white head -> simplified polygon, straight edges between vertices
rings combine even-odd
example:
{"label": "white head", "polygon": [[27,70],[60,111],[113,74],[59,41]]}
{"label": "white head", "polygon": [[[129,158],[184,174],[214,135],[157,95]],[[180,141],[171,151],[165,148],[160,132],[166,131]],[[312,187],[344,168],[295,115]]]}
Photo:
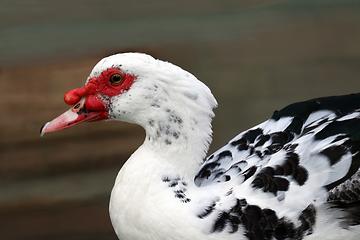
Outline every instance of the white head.
{"label": "white head", "polygon": [[149,55],[137,53],[125,53],[110,56],[103,59],[94,67],[88,78],[84,87],[69,91],[64,98],[66,103],[73,106],[72,108],[52,121],[43,126],[41,133],[43,133],[64,129],[86,121],[113,120],[125,121],[141,125],[146,131],[148,141],[158,145],[170,145],[178,141],[189,144],[196,144],[191,135],[196,135],[202,139],[203,151],[206,151],[210,140],[211,130],[211,119],[214,115],[212,110],[217,104],[209,88],[188,72],[170,63],[155,59]]}

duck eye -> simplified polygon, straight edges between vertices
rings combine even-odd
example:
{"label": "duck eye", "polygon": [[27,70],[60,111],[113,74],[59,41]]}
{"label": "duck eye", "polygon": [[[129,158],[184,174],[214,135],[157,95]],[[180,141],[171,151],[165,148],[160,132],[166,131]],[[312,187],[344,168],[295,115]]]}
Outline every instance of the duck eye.
{"label": "duck eye", "polygon": [[116,73],[116,74],[111,75],[109,79],[109,82],[113,85],[120,85],[123,81],[123,76],[120,74]]}

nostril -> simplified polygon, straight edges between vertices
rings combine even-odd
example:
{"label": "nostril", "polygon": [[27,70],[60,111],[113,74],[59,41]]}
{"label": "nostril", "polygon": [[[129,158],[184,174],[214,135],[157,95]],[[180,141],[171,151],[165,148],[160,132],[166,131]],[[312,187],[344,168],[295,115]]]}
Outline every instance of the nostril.
{"label": "nostril", "polygon": [[71,109],[72,109],[73,112],[77,113],[81,111],[81,110],[84,106],[86,98],[84,96],[79,102],[75,103],[74,104]]}
{"label": "nostril", "polygon": [[81,104],[79,103],[78,103],[73,107],[75,110],[79,109]]}

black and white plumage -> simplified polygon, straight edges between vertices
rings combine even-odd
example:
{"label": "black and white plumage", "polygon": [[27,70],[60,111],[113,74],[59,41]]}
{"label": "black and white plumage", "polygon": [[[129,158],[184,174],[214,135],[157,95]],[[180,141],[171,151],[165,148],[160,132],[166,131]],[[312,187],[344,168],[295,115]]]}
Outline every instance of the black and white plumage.
{"label": "black and white plumage", "polygon": [[[349,213],[344,212],[339,222],[343,228],[350,229],[360,223],[360,205],[356,207],[360,200],[360,174],[359,170],[360,160],[359,152],[360,148],[360,94],[343,96],[320,98],[294,104],[274,113],[271,119],[253,128],[238,135],[206,160],[195,178],[195,183],[199,186],[229,181],[233,178],[238,178],[242,176],[241,184],[246,188],[251,188],[263,195],[265,193],[271,198],[267,204],[255,198],[252,202],[259,202],[258,206],[262,206],[262,210],[258,209],[265,219],[264,207],[269,210],[275,220],[266,232],[266,227],[253,225],[246,230],[250,239],[270,239],[271,234],[277,239],[300,239],[314,233],[318,213],[319,201],[335,212],[337,207],[348,206]],[[277,214],[287,209],[292,212],[283,215]],[[289,231],[280,231],[279,227],[283,228],[287,224]],[[223,225],[231,223],[228,219]],[[330,233],[326,239],[332,239]],[[326,219],[331,222],[336,219]]]}
{"label": "black and white plumage", "polygon": [[294,104],[275,112],[269,120],[235,137],[226,145],[203,161],[211,139],[211,126],[212,110],[217,104],[209,89],[192,75],[178,67],[143,54],[129,53],[115,55],[105,58],[95,66],[83,88],[73,90],[65,95],[65,100],[72,108],[42,128],[42,133],[63,129],[85,121],[104,120],[117,120],[135,123],[143,126],[147,134],[144,143],[129,159],[118,174],[110,201],[110,215],[115,230],[120,239],[175,239],[238,239],[360,239],[360,155],[360,94],[344,96],[321,98]]}

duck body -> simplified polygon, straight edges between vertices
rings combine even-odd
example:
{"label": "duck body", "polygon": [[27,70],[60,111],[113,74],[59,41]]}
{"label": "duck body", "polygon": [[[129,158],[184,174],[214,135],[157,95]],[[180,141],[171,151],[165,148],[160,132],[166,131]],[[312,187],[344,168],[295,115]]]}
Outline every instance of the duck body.
{"label": "duck body", "polygon": [[172,64],[155,59],[145,54],[129,53],[114,55],[103,59],[95,66],[83,88],[72,90],[65,95],[65,102],[74,107],[43,127],[42,133],[63,129],[85,121],[118,120],[139,124],[146,130],[145,142],[133,154],[124,165],[117,176],[110,200],[110,217],[116,233],[121,240],[140,240],[234,239],[359,239],[360,235],[360,158],[360,94],[315,99],[290,105],[274,113],[270,119],[238,135],[227,144],[204,160],[211,140],[211,120],[214,115],[212,110],[217,104],[210,90],[191,74]]}

